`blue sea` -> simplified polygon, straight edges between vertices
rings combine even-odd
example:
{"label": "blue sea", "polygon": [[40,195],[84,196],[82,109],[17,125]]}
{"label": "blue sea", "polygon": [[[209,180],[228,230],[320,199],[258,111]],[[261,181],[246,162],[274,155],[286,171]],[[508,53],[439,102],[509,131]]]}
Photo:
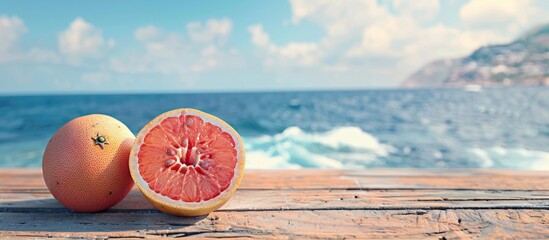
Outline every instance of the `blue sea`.
{"label": "blue sea", "polygon": [[172,109],[188,107],[206,111],[223,119],[233,126],[243,137],[247,152],[247,168],[348,168],[491,168],[549,170],[549,88],[539,87],[524,88],[490,88],[477,92],[469,92],[461,89],[413,90],[391,90],[249,93],[175,94],[103,95],[22,96],[0,96],[0,168],[27,167],[40,167],[43,151],[49,139],[60,126],[76,117],[93,113],[108,114],[122,121],[135,133],[155,116]]}

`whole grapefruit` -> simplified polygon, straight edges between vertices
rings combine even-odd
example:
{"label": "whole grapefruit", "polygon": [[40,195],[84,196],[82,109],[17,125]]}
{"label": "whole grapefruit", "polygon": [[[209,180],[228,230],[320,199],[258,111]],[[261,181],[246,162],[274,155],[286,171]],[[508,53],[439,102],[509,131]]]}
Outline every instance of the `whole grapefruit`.
{"label": "whole grapefruit", "polygon": [[42,168],[44,180],[50,192],[63,206],[77,212],[97,212],[105,210],[120,202],[129,192],[134,184],[129,171],[128,160],[135,138],[133,134],[123,123],[112,117],[100,114],[92,114],[73,119],[60,128],[53,136],[47,146],[43,156]]}

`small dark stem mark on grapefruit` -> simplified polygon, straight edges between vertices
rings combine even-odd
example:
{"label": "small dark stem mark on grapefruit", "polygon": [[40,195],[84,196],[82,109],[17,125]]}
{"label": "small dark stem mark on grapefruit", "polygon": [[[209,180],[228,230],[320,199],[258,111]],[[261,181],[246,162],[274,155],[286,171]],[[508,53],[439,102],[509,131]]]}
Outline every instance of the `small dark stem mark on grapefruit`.
{"label": "small dark stem mark on grapefruit", "polygon": [[102,148],[100,149],[104,149],[105,145],[104,147],[105,144],[109,144],[108,139],[104,136],[103,136],[98,133],[97,132],[96,138],[92,137],[92,140],[94,140],[94,144],[97,145],[98,145]]}
{"label": "small dark stem mark on grapefruit", "polygon": [[112,191],[108,193],[110,194],[108,195],[112,195]]}

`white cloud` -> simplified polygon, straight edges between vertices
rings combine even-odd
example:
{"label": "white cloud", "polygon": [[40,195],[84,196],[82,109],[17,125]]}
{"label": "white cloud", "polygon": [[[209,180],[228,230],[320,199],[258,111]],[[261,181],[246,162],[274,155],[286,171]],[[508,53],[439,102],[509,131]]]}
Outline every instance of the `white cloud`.
{"label": "white cloud", "polygon": [[[484,45],[508,41],[517,36],[493,28],[482,28],[466,27],[458,25],[448,26],[437,20],[442,6],[438,0],[430,0],[410,1],[396,0],[381,2],[374,0],[350,1],[338,1],[322,0],[318,1],[290,0],[292,12],[292,23],[299,28],[301,22],[305,21],[315,24],[325,31],[325,35],[317,42],[291,42],[279,45],[273,44],[269,35],[259,24],[248,27],[252,42],[260,51],[259,56],[268,67],[303,66],[329,72],[347,73],[351,76],[370,76],[395,82],[401,80],[426,63],[441,58],[452,58],[464,56]],[[462,12],[466,12],[472,20],[475,15],[468,12],[466,3]]]}
{"label": "white cloud", "polygon": [[522,34],[527,30],[535,26],[547,23],[548,17],[547,17],[549,6],[549,2],[544,0],[501,1],[491,0],[480,1],[476,0],[471,0],[461,8],[459,13],[462,21],[468,28],[483,29],[501,29],[499,33],[513,37]]}
{"label": "white cloud", "polygon": [[537,12],[533,2],[528,0],[513,1],[503,0],[471,0],[460,9],[460,18],[467,24],[482,27],[488,27],[500,24],[504,24],[515,23],[521,25],[528,23],[532,19],[532,15]]}
{"label": "white cloud", "polygon": [[26,54],[25,59],[29,61],[39,62],[46,63],[51,63],[58,64],[62,62],[62,59],[57,52],[48,49],[32,48]]}
{"label": "white cloud", "polygon": [[218,53],[218,51],[217,47],[212,45],[213,46],[208,46],[204,48],[201,52],[201,54],[204,58],[205,57],[213,56]]}
{"label": "white cloud", "polygon": [[321,0],[317,1],[297,0],[290,0],[292,11],[292,19],[294,23],[298,23],[303,20],[308,20],[320,26],[326,30],[329,36],[342,36],[346,34],[351,34],[349,30],[366,25],[370,24],[384,18],[389,15],[389,11],[374,0],[350,1],[341,1]]}
{"label": "white cloud", "polygon": [[21,19],[16,16],[6,16],[0,15],[0,62],[4,61],[8,61],[14,58],[14,52],[16,52],[21,35],[26,32],[26,28],[24,23]]}
{"label": "white cloud", "polygon": [[[462,0],[449,3],[436,0],[367,0],[345,1],[323,0],[290,0],[291,15],[283,28],[293,28],[298,31],[312,25],[318,27],[324,35],[314,40],[304,34],[297,34],[294,40],[289,33],[282,38],[269,31],[272,25],[255,24],[247,27],[256,58],[247,59],[247,70],[235,69],[246,55],[241,53],[227,42],[236,27],[230,19],[222,18],[183,24],[178,30],[166,30],[154,25],[144,26],[135,30],[133,36],[139,47],[133,48],[120,47],[120,51],[110,51],[116,43],[104,35],[101,29],[81,18],[74,19],[69,26],[56,36],[58,47],[47,49],[26,45],[35,41],[22,41],[24,37],[31,37],[22,19],[16,16],[0,16],[0,62],[32,63],[55,72],[59,69],[65,69],[75,75],[63,79],[80,79],[86,87],[122,76],[147,79],[151,76],[172,80],[186,78],[211,80],[220,76],[219,71],[235,78],[247,78],[251,86],[257,78],[272,80],[272,86],[286,86],[298,79],[300,86],[317,86],[322,87],[359,85],[364,86],[391,86],[428,62],[436,59],[461,57],[486,44],[508,42],[538,22],[547,21],[547,0],[519,0],[513,1],[499,0]],[[266,67],[256,69],[254,64],[261,64]],[[267,72],[266,76],[255,76]],[[260,83],[254,87],[264,87]]]}
{"label": "white cloud", "polygon": [[227,39],[230,34],[232,30],[232,21],[226,18],[222,19],[210,19],[204,23],[198,22],[192,22],[187,25],[187,30],[191,39],[196,42],[202,42],[209,43],[213,41],[219,41],[219,43],[223,43]]}
{"label": "white cloud", "polygon": [[[266,33],[256,25],[249,28],[254,44],[261,49],[264,54],[259,56],[264,59],[265,64],[271,66],[305,66],[309,67],[316,66],[321,70],[334,71],[349,71],[354,69],[348,61],[348,56],[359,55],[370,52],[359,48],[356,43],[365,42],[369,49],[375,48],[381,55],[385,54],[384,50],[390,47],[391,35],[386,35],[371,40],[361,38],[369,27],[384,21],[391,17],[389,11],[374,0],[358,1],[339,1],[321,0],[317,1],[295,0],[290,0],[292,12],[292,22],[297,25],[304,21],[308,21],[324,29],[327,34],[317,42],[290,42],[281,46],[277,46],[271,43]],[[377,32],[374,27],[369,32]],[[294,59],[287,59],[291,55]]]}
{"label": "white cloud", "polygon": [[11,62],[15,61],[22,62],[33,62],[54,63],[58,63],[61,61],[59,55],[54,51],[46,49],[36,48],[32,48],[29,50],[24,49],[19,46],[22,35],[28,31],[23,21],[18,16],[0,16],[0,62]]}
{"label": "white cloud", "polygon": [[134,34],[134,38],[139,41],[144,42],[148,41],[152,41],[158,38],[161,34],[160,30],[157,28],[151,25],[145,27],[143,27],[136,30]]}
{"label": "white cloud", "polygon": [[204,23],[194,22],[187,25],[187,34],[183,35],[176,32],[169,32],[154,26],[148,26],[137,29],[134,34],[134,38],[144,46],[146,52],[133,55],[129,55],[111,59],[109,64],[112,69],[118,72],[127,73],[159,73],[165,75],[173,75],[180,76],[191,73],[198,73],[219,67],[221,63],[230,62],[229,57],[233,55],[228,50],[223,47],[224,43],[230,35],[232,28],[232,22],[228,19],[210,19]]}
{"label": "white cloud", "polygon": [[440,5],[439,0],[412,0],[414,1],[406,0],[393,0],[392,3],[395,9],[400,13],[414,17],[419,20],[431,20],[436,17],[440,9]]}
{"label": "white cloud", "polygon": [[313,43],[289,43],[283,47],[279,47],[277,53],[285,60],[296,60],[300,64],[305,65],[310,65],[315,64],[318,58],[317,56],[319,52],[318,46]]}
{"label": "white cloud", "polygon": [[417,36],[419,29],[419,27],[413,19],[409,17],[388,17],[378,23],[366,26],[361,37],[361,42],[356,46],[352,48],[348,51],[346,56],[351,57],[376,56],[398,57],[402,53],[400,48],[406,45],[410,41],[418,41],[419,39],[415,38],[411,38],[411,36]]}
{"label": "white cloud", "polygon": [[267,53],[267,57],[264,61],[265,65],[277,66],[282,65],[289,66],[293,66],[297,65],[302,66],[309,66],[315,64],[320,59],[318,45],[314,43],[292,43],[282,46],[278,46],[272,43],[267,33],[263,29],[262,25],[252,25],[248,29],[252,36],[252,43],[261,49],[262,51]]}
{"label": "white cloud", "polygon": [[290,2],[292,9],[292,20],[294,23],[298,23],[299,21],[315,12],[324,5],[325,5],[330,2],[328,1],[320,0],[316,1],[296,0],[290,0]]}
{"label": "white cloud", "polygon": [[263,26],[259,24],[255,24],[257,25],[249,26],[248,30],[252,35],[252,43],[257,46],[264,47],[269,47],[271,44],[269,36],[263,29]]}
{"label": "white cloud", "polygon": [[478,48],[486,45],[508,41],[508,37],[500,34],[494,31],[486,30],[481,30],[465,31],[454,28],[448,27],[442,24],[441,23],[418,32],[418,39],[420,40],[404,45],[400,50],[402,53],[399,65],[406,73],[416,70],[427,63],[436,59],[446,59],[464,56],[471,53]]}
{"label": "white cloud", "polygon": [[347,52],[347,56],[351,58],[366,58],[375,56],[388,57],[392,58],[396,68],[399,69],[400,76],[394,75],[401,78],[425,64],[436,59],[461,57],[470,53],[479,47],[490,44],[505,42],[509,38],[495,31],[485,30],[462,30],[444,25],[439,23],[429,27],[422,27],[416,22],[409,18],[403,17],[391,18],[385,21],[375,25],[367,27],[363,34],[361,43]]}
{"label": "white cloud", "polygon": [[102,31],[86,21],[83,18],[79,17],[72,21],[67,29],[58,36],[58,43],[59,51],[67,57],[69,63],[73,64],[77,64],[81,63],[82,59],[89,58],[99,58],[105,55],[106,51],[114,46],[115,42],[111,39],[107,40],[103,37]]}

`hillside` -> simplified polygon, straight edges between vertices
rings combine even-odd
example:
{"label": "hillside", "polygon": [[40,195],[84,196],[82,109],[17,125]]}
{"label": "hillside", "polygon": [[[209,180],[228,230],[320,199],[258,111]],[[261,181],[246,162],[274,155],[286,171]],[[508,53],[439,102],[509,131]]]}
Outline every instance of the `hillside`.
{"label": "hillside", "polygon": [[470,55],[463,58],[447,60],[440,60],[429,63],[400,84],[405,87],[457,87],[472,84],[487,86],[514,85],[549,85],[549,23],[538,28],[532,30],[520,38],[508,44],[486,46],[478,49]]}

